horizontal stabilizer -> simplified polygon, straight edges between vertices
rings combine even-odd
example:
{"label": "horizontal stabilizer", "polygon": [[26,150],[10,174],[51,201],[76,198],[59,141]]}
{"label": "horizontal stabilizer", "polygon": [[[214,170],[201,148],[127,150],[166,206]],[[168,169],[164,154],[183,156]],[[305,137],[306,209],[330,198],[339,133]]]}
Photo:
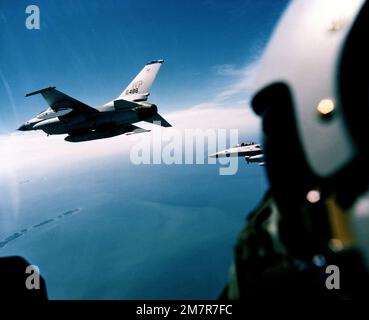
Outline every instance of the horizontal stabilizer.
{"label": "horizontal stabilizer", "polygon": [[144,121],[149,122],[154,124],[159,125],[163,127],[172,127],[170,123],[165,120],[162,116],[157,113],[153,116],[144,120]]}
{"label": "horizontal stabilizer", "polygon": [[114,100],[114,108],[118,110],[119,109],[131,109],[141,106],[138,104],[137,103],[122,99],[118,99],[120,100]]}

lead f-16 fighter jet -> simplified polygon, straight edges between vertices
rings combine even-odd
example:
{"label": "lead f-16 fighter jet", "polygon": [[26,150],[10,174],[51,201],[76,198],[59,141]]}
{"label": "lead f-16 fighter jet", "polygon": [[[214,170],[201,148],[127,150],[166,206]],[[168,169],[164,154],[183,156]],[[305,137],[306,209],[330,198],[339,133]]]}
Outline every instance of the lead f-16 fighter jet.
{"label": "lead f-16 fighter jet", "polygon": [[261,166],[265,166],[265,161],[263,152],[260,144],[252,143],[242,143],[235,146],[229,149],[226,149],[222,151],[210,155],[208,156],[214,158],[235,157],[244,157],[247,163],[257,163]]}
{"label": "lead f-16 fighter jet", "polygon": [[58,134],[68,134],[65,140],[71,142],[79,142],[112,137],[122,134],[131,134],[149,131],[132,124],[136,122],[143,121],[159,124],[164,127],[172,126],[162,117],[158,114],[158,110],[156,105],[147,102],[149,91],[164,60],[155,60],[143,66],[143,68],[123,92],[115,99],[99,107],[94,108],[51,87],[26,94],[26,97],[37,94],[41,94],[50,107],[26,122],[17,129],[21,131],[38,130],[42,130],[49,135]]}

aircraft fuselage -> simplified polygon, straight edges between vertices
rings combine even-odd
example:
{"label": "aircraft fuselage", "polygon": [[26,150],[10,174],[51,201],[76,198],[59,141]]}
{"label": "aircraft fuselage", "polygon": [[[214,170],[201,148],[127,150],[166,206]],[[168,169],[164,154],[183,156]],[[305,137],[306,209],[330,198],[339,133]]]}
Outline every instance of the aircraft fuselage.
{"label": "aircraft fuselage", "polygon": [[101,128],[106,129],[110,127],[114,128],[118,126],[122,126],[141,121],[151,117],[157,113],[157,108],[154,104],[149,107],[143,107],[135,110],[129,109],[124,109],[116,110],[110,107],[105,106],[97,108],[100,112],[89,115],[90,114],[83,115],[81,114],[68,116],[68,121],[61,120],[57,117],[46,119],[40,119],[37,117],[32,119],[18,129],[22,131],[35,130],[41,130],[50,135],[59,134],[67,134],[87,130],[98,130]]}

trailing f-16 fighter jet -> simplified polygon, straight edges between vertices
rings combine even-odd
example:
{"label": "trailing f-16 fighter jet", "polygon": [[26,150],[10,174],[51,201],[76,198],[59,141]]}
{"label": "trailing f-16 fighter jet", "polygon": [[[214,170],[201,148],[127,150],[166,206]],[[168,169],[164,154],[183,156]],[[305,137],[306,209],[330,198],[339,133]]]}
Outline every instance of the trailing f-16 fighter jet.
{"label": "trailing f-16 fighter jet", "polygon": [[158,113],[157,105],[146,102],[149,95],[149,91],[164,60],[155,60],[145,65],[144,67],[123,92],[119,97],[99,107],[95,108],[89,106],[57,90],[53,87],[43,89],[27,94],[26,97],[40,93],[49,105],[49,108],[42,112],[19,127],[18,130],[22,131],[37,130],[42,130],[49,135],[56,134],[69,134],[64,140],[72,142],[79,142],[112,137],[122,134],[131,134],[149,131],[132,124],[136,122],[143,121],[159,124],[164,127],[172,126],[163,118]]}
{"label": "trailing f-16 fighter jet", "polygon": [[247,163],[257,163],[262,166],[266,165],[265,164],[265,161],[263,152],[260,144],[257,144],[253,142],[249,143],[243,143],[239,144],[234,147],[209,155],[209,157],[215,158],[232,157],[244,157]]}

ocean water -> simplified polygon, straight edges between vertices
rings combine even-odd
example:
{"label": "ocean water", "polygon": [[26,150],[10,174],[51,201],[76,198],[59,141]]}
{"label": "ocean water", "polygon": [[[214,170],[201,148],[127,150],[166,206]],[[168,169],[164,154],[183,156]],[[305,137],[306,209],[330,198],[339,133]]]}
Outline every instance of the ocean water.
{"label": "ocean water", "polygon": [[235,240],[245,221],[247,214],[261,199],[267,187],[264,169],[256,165],[248,165],[240,158],[238,174],[231,176],[219,176],[219,165],[133,165],[126,159],[115,156],[86,163],[78,163],[74,167],[45,174],[40,169],[17,178],[10,184],[0,180],[0,191],[2,195],[0,206],[0,256],[21,255],[39,268],[46,281],[49,297],[53,299],[213,299],[219,295],[227,280],[232,259]]}

